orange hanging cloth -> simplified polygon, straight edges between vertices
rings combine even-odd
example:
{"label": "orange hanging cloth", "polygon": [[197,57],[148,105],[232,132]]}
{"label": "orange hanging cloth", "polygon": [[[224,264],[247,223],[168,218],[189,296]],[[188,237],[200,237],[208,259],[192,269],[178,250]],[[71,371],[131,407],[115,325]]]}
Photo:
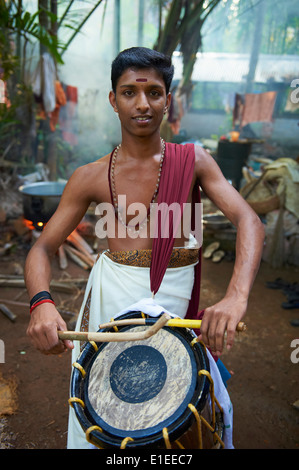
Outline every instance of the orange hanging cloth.
{"label": "orange hanging cloth", "polygon": [[56,105],[54,110],[49,114],[50,118],[50,128],[52,132],[54,132],[58,123],[59,119],[59,115],[60,109],[61,106],[65,106],[67,102],[65,93],[61,84],[57,79],[55,82],[55,87]]}

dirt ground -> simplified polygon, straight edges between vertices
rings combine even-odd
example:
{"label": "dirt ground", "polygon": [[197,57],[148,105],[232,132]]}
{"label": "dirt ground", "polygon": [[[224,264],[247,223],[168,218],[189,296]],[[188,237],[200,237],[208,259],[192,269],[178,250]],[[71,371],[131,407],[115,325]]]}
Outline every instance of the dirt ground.
{"label": "dirt ground", "polygon": [[[265,282],[273,280],[279,277],[291,282],[298,281],[298,268],[288,267],[277,270],[273,269],[263,262],[252,291],[246,318],[247,331],[238,335],[233,349],[228,353],[223,353],[222,360],[232,375],[228,383],[228,388],[234,411],[234,444],[236,449],[299,449],[299,410],[293,405],[299,398],[299,364],[291,361],[291,341],[299,337],[299,328],[290,325],[290,319],[299,318],[299,309],[287,310],[280,307],[286,296],[279,290],[272,290],[265,287]],[[67,440],[68,400],[69,379],[71,367],[71,357],[69,353],[58,356],[44,356],[33,348],[26,336],[29,314],[28,307],[6,304],[17,317],[14,323],[0,313],[0,338],[5,346],[5,363],[0,364],[0,385],[8,381],[15,385],[15,406],[12,406],[11,414],[0,416],[0,449],[65,449]],[[223,260],[218,264],[204,259],[202,280],[201,305],[202,309],[220,299],[224,292],[233,268],[233,261]],[[12,254],[0,260],[0,274],[14,274],[16,264],[23,266],[27,250],[21,247]],[[70,261],[66,272],[60,271],[57,259],[53,259],[53,277],[57,279],[69,277],[87,277],[88,273]],[[28,299],[24,288],[2,287],[0,291],[0,303],[10,300],[27,303]],[[75,295],[55,293],[55,301],[63,302],[75,312],[79,308],[83,295],[82,291]],[[66,320],[72,320],[72,316],[66,316]]]}

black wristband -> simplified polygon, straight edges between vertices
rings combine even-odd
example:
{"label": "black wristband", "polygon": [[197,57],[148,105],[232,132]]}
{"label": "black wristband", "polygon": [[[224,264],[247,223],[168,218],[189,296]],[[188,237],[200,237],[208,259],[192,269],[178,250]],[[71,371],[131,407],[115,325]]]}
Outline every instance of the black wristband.
{"label": "black wristband", "polygon": [[53,300],[51,294],[47,291],[42,291],[38,293],[31,299],[30,303],[30,307],[31,307],[37,302],[41,300],[48,299]]}

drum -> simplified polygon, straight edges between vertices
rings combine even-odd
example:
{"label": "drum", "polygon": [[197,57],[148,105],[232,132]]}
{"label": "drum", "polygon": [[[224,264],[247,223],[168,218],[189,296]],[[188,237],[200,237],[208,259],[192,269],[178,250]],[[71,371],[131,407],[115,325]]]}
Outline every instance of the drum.
{"label": "drum", "polygon": [[[88,441],[98,448],[184,448],[191,449],[224,447],[223,440],[224,427],[222,410],[214,393],[213,381],[210,374],[208,358],[204,346],[196,341],[196,334],[190,329],[164,326],[156,334],[145,340],[97,343],[92,341],[85,344],[78,359],[73,365],[69,403],[73,408]],[[102,329],[98,332],[119,331],[138,332],[150,327],[158,319],[146,317],[145,325],[125,325]],[[142,312],[132,312],[121,316],[117,320],[142,318],[146,316]]]}

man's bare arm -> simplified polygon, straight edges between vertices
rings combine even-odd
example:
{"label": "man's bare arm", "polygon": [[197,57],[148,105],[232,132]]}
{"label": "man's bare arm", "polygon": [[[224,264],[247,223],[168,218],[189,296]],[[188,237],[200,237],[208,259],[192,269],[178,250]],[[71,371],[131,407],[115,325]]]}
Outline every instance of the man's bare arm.
{"label": "man's bare arm", "polygon": [[227,333],[226,345],[228,349],[232,348],[237,323],[244,317],[247,307],[249,294],[258,270],[261,258],[264,238],[264,228],[259,218],[237,191],[227,182],[213,158],[206,151],[196,147],[196,169],[200,184],[207,197],[221,210],[237,229],[236,250],[236,256],[233,273],[224,298],[219,302],[205,309],[205,313],[201,328],[202,339],[218,356],[223,352],[225,330]]}
{"label": "man's bare arm", "polygon": [[[30,251],[26,260],[25,267],[25,279],[26,285],[30,299],[39,292],[44,291],[50,291],[51,271],[51,259],[68,236],[78,225],[85,213],[90,202],[89,198],[88,191],[84,191],[85,185],[82,184],[82,180],[84,169],[77,169],[67,184],[57,210],[48,223]],[[53,304],[45,303],[36,307],[32,312],[28,328],[27,333],[35,347],[45,354],[58,354],[73,347],[72,342],[68,341],[63,342],[58,340],[57,330],[66,330],[66,324]]]}

